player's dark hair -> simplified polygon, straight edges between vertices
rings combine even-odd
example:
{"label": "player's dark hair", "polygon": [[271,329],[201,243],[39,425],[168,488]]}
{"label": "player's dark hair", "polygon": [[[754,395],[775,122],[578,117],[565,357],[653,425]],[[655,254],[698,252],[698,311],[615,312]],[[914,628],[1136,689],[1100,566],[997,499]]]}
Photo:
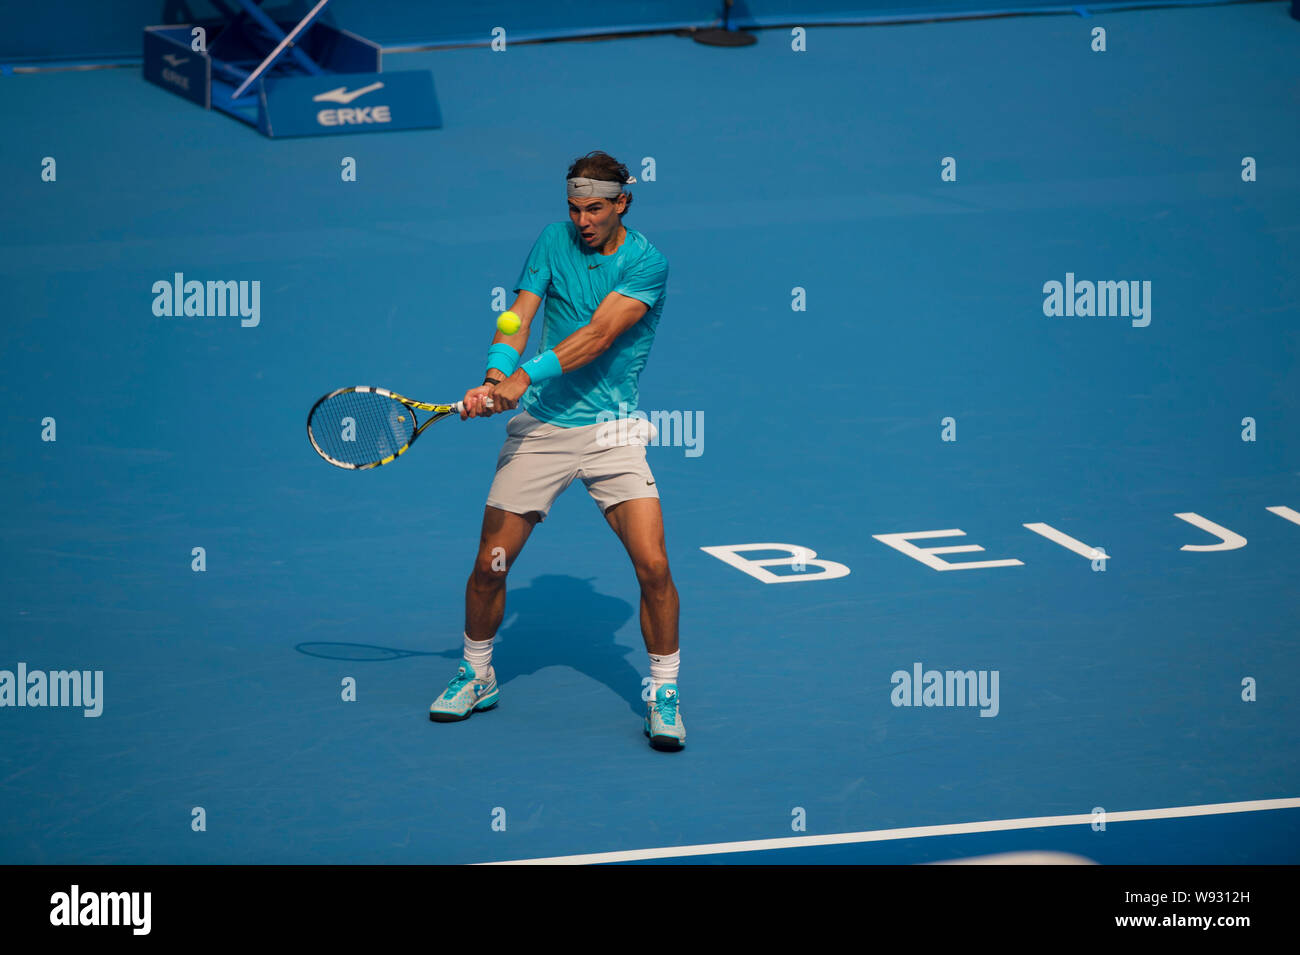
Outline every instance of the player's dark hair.
{"label": "player's dark hair", "polygon": [[[598,150],[576,159],[569,169],[566,178],[588,178],[597,180],[617,182],[625,185],[631,177],[628,168],[607,153]],[[625,190],[627,197],[624,215],[629,211],[633,201],[633,195]]]}

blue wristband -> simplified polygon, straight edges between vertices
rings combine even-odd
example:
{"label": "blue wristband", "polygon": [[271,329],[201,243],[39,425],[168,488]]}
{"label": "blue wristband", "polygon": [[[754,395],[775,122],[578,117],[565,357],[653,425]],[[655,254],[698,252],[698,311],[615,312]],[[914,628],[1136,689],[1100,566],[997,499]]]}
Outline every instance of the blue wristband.
{"label": "blue wristband", "polygon": [[558,377],[564,373],[560,363],[553,350],[546,351],[520,366],[525,370],[533,384],[537,384],[548,379]]}
{"label": "blue wristband", "polygon": [[508,377],[516,370],[520,357],[519,352],[507,343],[496,343],[491,346],[488,353],[487,370],[495,369],[501,371]]}

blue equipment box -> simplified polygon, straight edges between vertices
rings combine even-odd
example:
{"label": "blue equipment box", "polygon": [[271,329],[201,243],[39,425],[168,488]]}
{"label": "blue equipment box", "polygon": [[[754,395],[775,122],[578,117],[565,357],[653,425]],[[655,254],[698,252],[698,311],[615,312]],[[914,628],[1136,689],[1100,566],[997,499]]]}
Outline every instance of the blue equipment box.
{"label": "blue equipment box", "polygon": [[378,45],[347,31],[312,20],[323,4],[297,24],[271,21],[257,6],[258,0],[237,0],[244,12],[222,20],[144,28],[143,78],[208,110],[219,109],[273,138],[349,134],[421,128],[441,128],[442,120],[431,72],[419,70],[382,73],[382,52]]}

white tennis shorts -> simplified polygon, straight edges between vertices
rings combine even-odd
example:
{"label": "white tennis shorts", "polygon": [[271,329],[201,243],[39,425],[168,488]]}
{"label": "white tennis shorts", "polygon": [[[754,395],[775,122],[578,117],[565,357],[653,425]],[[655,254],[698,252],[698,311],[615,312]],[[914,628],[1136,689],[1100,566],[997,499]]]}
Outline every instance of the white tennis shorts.
{"label": "white tennis shorts", "polygon": [[575,478],[580,478],[603,513],[613,505],[636,498],[659,498],[658,490],[646,458],[645,446],[653,440],[654,430],[648,421],[633,419],[566,428],[541,421],[521,410],[506,423],[507,436],[499,455],[495,475],[486,504],[519,515],[537,511],[543,521],[556,500]]}

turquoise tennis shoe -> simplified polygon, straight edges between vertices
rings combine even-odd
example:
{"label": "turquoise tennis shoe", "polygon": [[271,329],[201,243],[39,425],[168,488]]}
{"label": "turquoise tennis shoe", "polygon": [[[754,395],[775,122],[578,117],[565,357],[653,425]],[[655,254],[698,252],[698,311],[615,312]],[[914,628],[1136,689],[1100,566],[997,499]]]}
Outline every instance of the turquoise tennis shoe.
{"label": "turquoise tennis shoe", "polygon": [[685,744],[685,731],[679,708],[678,690],[676,684],[666,684],[659,687],[654,700],[647,702],[647,715],[645,719],[644,732],[649,739],[651,746],[657,749],[670,751],[682,749]]}
{"label": "turquoise tennis shoe", "polygon": [[490,669],[491,676],[488,680],[481,679],[467,660],[462,660],[457,674],[450,682],[446,691],[437,698],[430,707],[430,720],[438,722],[448,722],[464,720],[474,711],[491,709],[499,702],[499,691],[494,672]]}

